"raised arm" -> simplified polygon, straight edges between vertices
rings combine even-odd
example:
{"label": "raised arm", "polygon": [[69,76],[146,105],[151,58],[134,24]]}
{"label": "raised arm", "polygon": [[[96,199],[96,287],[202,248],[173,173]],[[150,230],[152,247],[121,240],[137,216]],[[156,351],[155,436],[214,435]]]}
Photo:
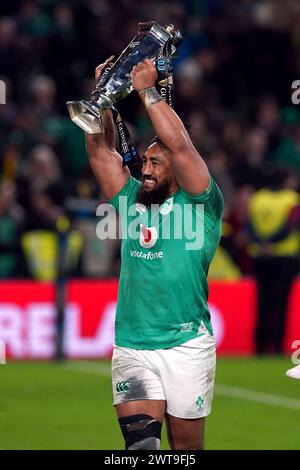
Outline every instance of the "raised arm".
{"label": "raised arm", "polygon": [[187,131],[184,126],[181,120],[171,107],[161,98],[155,87],[155,83],[157,79],[157,72],[155,66],[149,59],[133,68],[131,75],[133,86],[140,96],[144,104],[157,136],[172,154],[171,163],[176,176],[177,184],[191,194],[198,194],[205,190],[208,186],[210,181],[210,176],[206,164],[200,156],[191,141]]}
{"label": "raised arm", "polygon": [[[113,119],[111,110],[106,110],[103,115],[102,119],[105,133],[93,134],[86,134],[86,148],[92,170],[99,184],[104,195],[108,199],[110,199],[122,189],[128,180],[130,173],[127,167],[122,168],[122,157],[116,150],[116,138],[115,125]],[[105,66],[111,59],[110,57],[105,63],[97,67],[96,72],[96,80]]]}

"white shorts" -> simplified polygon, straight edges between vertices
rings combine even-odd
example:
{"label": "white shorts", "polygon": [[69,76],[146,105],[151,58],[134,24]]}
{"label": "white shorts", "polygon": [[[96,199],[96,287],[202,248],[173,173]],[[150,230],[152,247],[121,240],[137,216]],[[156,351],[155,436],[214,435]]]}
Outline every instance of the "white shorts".
{"label": "white shorts", "polygon": [[216,358],[214,337],[207,332],[203,335],[171,349],[143,350],[138,350],[122,347],[114,347],[112,362],[112,374],[114,405],[130,401],[141,400],[166,400],[166,413],[176,417],[187,419],[193,419],[207,416],[211,411],[214,383]]}

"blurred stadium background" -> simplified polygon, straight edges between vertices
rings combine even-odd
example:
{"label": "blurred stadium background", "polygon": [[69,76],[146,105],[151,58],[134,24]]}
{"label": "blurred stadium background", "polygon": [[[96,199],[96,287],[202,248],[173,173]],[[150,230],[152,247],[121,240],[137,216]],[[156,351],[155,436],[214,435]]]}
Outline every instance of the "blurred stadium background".
{"label": "blurred stadium background", "polygon": [[[111,402],[110,367],[119,265],[119,240],[99,240],[96,236],[96,208],[103,198],[88,166],[83,132],[68,118],[65,101],[90,95],[93,88],[95,67],[112,54],[119,54],[136,33],[138,21],[155,20],[162,24],[172,23],[181,29],[184,38],[175,67],[176,111],[191,128],[192,139],[224,193],[225,206],[222,242],[210,271],[210,302],[219,356],[214,410],[207,423],[207,449],[300,449],[300,383],[285,377],[285,370],[293,366],[291,356],[300,347],[300,282],[297,277],[300,251],[299,223],[300,127],[300,107],[292,102],[292,83],[300,77],[300,3],[295,0],[159,0],[75,0],[64,2],[53,0],[11,0],[0,5],[0,79],[6,84],[6,104],[0,104],[0,341],[6,345],[6,364],[0,364],[0,449],[121,449],[123,445]],[[138,98],[132,94],[118,105],[142,154],[152,136],[152,129]],[[263,318],[267,329],[257,338],[258,293],[263,307],[270,305],[270,315]],[[63,327],[65,361],[61,361],[60,339]],[[280,319],[271,315],[281,301]]]}

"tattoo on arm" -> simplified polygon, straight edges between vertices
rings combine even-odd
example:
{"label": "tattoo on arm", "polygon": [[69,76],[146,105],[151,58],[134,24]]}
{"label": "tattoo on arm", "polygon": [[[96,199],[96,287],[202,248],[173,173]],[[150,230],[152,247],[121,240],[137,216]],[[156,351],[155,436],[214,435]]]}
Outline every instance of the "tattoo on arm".
{"label": "tattoo on arm", "polygon": [[160,101],[164,101],[163,100],[159,94],[155,87],[149,87],[139,91],[139,94],[143,101],[145,105],[146,109],[150,108],[152,105]]}

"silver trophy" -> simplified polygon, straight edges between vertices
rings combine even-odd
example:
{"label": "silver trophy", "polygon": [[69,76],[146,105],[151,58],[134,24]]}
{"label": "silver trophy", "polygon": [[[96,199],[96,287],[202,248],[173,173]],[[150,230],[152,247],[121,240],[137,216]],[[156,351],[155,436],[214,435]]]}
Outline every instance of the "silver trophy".
{"label": "silver trophy", "polygon": [[130,75],[133,67],[146,59],[155,60],[160,57],[167,46],[170,46],[170,52],[174,53],[181,40],[181,35],[179,31],[175,30],[173,25],[169,25],[164,27],[153,21],[147,22],[139,23],[138,33],[119,57],[112,66],[107,68],[100,76],[96,82],[96,88],[92,95],[91,100],[71,101],[67,102],[68,111],[73,122],[89,134],[93,134],[103,132],[100,118],[105,109],[111,108],[115,103],[129,94],[133,89],[131,82]]}

